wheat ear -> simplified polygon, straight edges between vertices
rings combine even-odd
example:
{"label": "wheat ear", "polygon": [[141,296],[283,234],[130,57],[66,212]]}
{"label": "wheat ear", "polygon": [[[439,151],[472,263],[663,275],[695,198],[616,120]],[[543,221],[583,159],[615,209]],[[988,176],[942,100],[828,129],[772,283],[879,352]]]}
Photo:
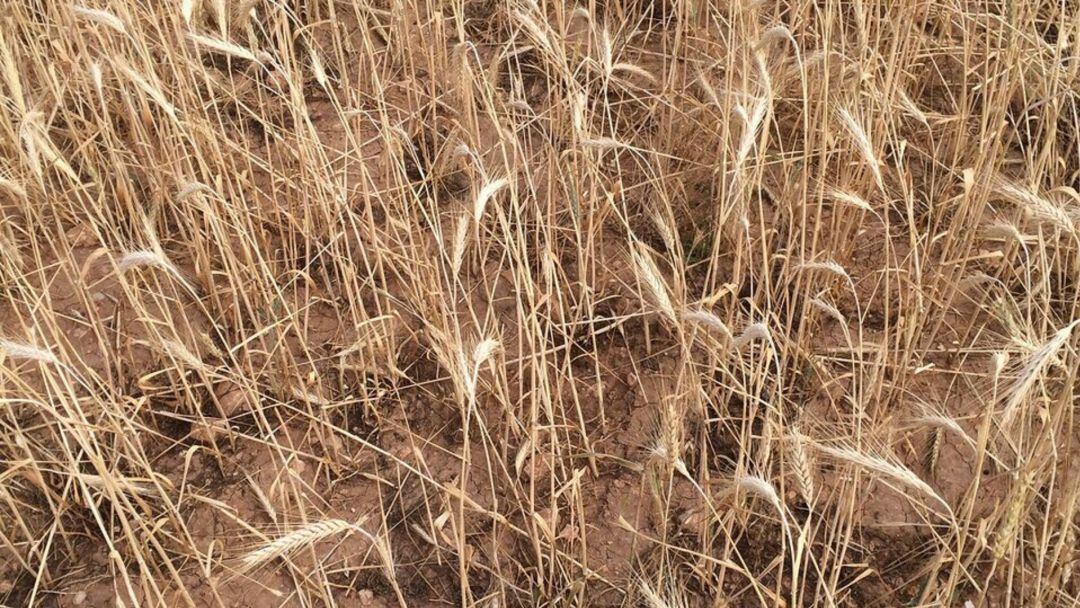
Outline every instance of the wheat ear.
{"label": "wheat ear", "polygon": [[349,531],[357,531],[360,523],[353,523],[339,519],[329,519],[323,521],[315,522],[289,532],[246,554],[240,560],[241,566],[245,569],[253,568],[272,560],[289,554],[297,550],[339,533]]}

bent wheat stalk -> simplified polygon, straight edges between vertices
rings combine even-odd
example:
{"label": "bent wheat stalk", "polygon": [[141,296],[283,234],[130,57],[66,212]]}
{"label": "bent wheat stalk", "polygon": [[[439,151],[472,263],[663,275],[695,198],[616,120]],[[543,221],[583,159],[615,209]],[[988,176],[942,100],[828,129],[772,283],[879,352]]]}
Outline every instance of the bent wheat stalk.
{"label": "bent wheat stalk", "polygon": [[45,349],[35,346],[16,342],[4,339],[0,339],[0,352],[14,359],[21,359],[38,361],[44,363],[55,364],[59,363],[58,358],[51,352]]}
{"label": "bent wheat stalk", "polygon": [[844,461],[877,473],[918,491],[940,503],[951,515],[952,512],[950,505],[929,485],[908,468],[880,457],[869,455],[848,447],[836,447],[818,443],[810,443],[819,452],[838,460]]}
{"label": "bent wheat stalk", "polygon": [[287,533],[252,551],[241,557],[239,561],[242,571],[249,570],[274,559],[287,555],[297,550],[342,532],[358,532],[360,524],[367,518],[362,518],[359,522],[353,523],[339,519],[330,519],[312,523]]}

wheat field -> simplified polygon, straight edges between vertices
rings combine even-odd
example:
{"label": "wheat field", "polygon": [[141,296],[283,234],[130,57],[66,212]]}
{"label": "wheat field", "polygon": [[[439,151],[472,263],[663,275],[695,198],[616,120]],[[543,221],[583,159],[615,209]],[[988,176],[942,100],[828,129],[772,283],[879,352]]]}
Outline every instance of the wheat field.
{"label": "wheat field", "polygon": [[1079,606],[1080,484],[1080,114],[1080,8],[1074,0],[577,0],[5,0],[0,18],[0,606],[328,606],[921,607]]}

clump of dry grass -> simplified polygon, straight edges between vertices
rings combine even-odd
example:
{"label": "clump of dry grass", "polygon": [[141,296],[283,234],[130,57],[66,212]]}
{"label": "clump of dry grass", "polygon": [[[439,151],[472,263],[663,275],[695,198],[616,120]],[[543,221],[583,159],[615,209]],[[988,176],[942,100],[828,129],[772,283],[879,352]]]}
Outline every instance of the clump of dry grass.
{"label": "clump of dry grass", "polygon": [[[1077,8],[1069,2],[960,3],[666,2],[329,2],[85,0],[73,4],[15,0],[0,15],[0,392],[0,605],[34,605],[106,597],[128,605],[362,604],[839,606],[855,603],[1057,605],[1077,602],[1074,543],[1078,495],[1068,483],[1076,456],[1080,243]],[[262,539],[245,554],[235,540]]]}

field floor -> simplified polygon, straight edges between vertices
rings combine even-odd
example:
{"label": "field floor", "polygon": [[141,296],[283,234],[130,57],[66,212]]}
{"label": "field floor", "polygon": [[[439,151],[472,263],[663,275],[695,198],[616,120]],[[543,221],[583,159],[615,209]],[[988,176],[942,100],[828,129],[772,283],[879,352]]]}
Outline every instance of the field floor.
{"label": "field floor", "polygon": [[1080,8],[1072,0],[722,0],[174,0],[8,0],[0,10],[0,607],[207,607],[603,606],[669,608],[946,606],[961,607],[1080,606],[1080,192]]}

